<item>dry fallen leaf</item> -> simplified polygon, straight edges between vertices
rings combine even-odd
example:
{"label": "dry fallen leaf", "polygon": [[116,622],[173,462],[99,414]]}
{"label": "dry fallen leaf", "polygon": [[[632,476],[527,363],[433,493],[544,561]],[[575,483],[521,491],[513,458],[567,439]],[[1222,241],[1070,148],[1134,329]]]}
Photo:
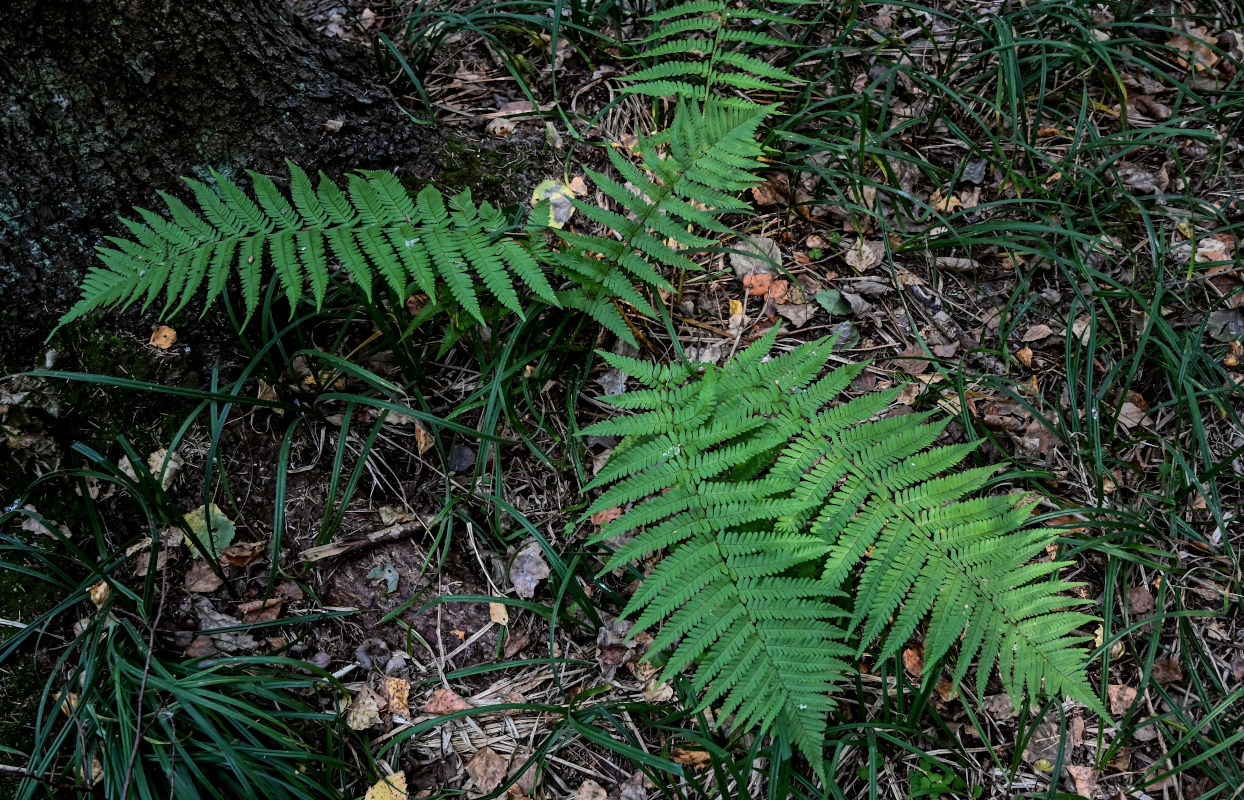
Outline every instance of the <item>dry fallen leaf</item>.
{"label": "dry fallen leaf", "polygon": [[261,599],[238,604],[237,609],[243,616],[243,621],[247,623],[264,622],[274,620],[279,616],[284,599],[283,597],[275,597],[265,600]]}
{"label": "dry fallen leaf", "polygon": [[465,765],[466,770],[474,782],[477,790],[485,794],[494,791],[506,777],[508,765],[508,760],[485,745],[478,750]]}
{"label": "dry fallen leaf", "polygon": [[1143,614],[1153,610],[1155,606],[1153,597],[1145,586],[1137,586],[1128,590],[1128,603],[1129,611],[1133,614]]}
{"label": "dry fallen leaf", "polygon": [[1108,696],[1111,713],[1116,716],[1122,716],[1131,707],[1137,696],[1137,689],[1121,684],[1109,684],[1108,689]]}
{"label": "dry fallen leaf", "polygon": [[402,678],[386,676],[381,683],[379,695],[385,700],[385,711],[403,716],[409,716],[409,697],[410,685],[408,681]]}
{"label": "dry fallen leaf", "polygon": [[354,730],[365,730],[380,722],[379,706],[381,698],[369,687],[364,686],[355,697],[347,709],[345,719],[347,725]]}
{"label": "dry fallen leaf", "polygon": [[422,712],[438,715],[443,715],[472,708],[473,707],[455,692],[449,689],[442,688],[434,691],[431,697],[422,708]]}
{"label": "dry fallen leaf", "polygon": [[881,263],[885,252],[884,246],[879,242],[868,242],[861,237],[857,237],[856,241],[844,255],[845,261],[858,272],[862,273]]}
{"label": "dry fallen leaf", "polygon": [[619,786],[618,800],[647,800],[649,791],[653,788],[653,783],[643,771],[637,771]]}
{"label": "dry fallen leaf", "polygon": [[1076,793],[1090,799],[1097,785],[1099,772],[1091,766],[1083,766],[1069,765],[1067,769],[1074,782]]}
{"label": "dry fallen leaf", "polygon": [[1164,685],[1180,681],[1183,677],[1181,665],[1177,658],[1158,658],[1153,661],[1152,675],[1157,682]]}
{"label": "dry fallen leaf", "polygon": [[496,624],[504,626],[509,624],[508,606],[503,603],[495,603],[489,603],[489,613],[491,621]]}
{"label": "dry fallen leaf", "polygon": [[185,586],[188,591],[198,593],[210,593],[220,588],[224,584],[210,564],[201,560],[192,563],[185,576]]}
{"label": "dry fallen leaf", "polygon": [[924,664],[922,652],[916,648],[908,648],[903,651],[902,656],[905,669],[913,677],[920,678],[923,672]]}
{"label": "dry fallen leaf", "polygon": [[400,771],[392,775],[382,778],[367,791],[364,800],[408,800],[406,773]]}
{"label": "dry fallen leaf", "polygon": [[709,765],[712,759],[709,752],[701,749],[684,749],[675,747],[671,749],[672,760],[680,765],[689,766],[696,768],[702,768]]}
{"label": "dry fallen leaf", "polygon": [[612,507],[595,513],[591,515],[590,520],[595,526],[602,527],[608,523],[617,519],[622,515],[622,509],[619,507]]}
{"label": "dry fallen leaf", "polygon": [[265,544],[258,542],[247,542],[232,545],[224,549],[221,555],[222,559],[233,566],[244,567],[252,563],[264,550]]}
{"label": "dry fallen leaf", "polygon": [[1035,342],[1053,335],[1053,330],[1047,324],[1039,324],[1029,327],[1022,337],[1022,341],[1026,343]]}
{"label": "dry fallen leaf", "polygon": [[510,566],[508,573],[517,595],[522,599],[530,599],[534,596],[538,583],[550,575],[550,569],[542,557],[540,543],[536,541],[532,541],[519,550]]}
{"label": "dry fallen leaf", "polygon": [[1030,347],[1024,346],[1016,353],[1017,359],[1026,367],[1032,367],[1033,352]]}
{"label": "dry fallen leaf", "polygon": [[156,328],[151,335],[149,342],[150,345],[159,349],[166,350],[170,348],[177,340],[177,334],[175,330],[169,326],[161,325]]}
{"label": "dry fallen leaf", "polygon": [[608,795],[605,789],[599,784],[593,780],[589,779],[583,782],[576,792],[573,800],[607,800]]}

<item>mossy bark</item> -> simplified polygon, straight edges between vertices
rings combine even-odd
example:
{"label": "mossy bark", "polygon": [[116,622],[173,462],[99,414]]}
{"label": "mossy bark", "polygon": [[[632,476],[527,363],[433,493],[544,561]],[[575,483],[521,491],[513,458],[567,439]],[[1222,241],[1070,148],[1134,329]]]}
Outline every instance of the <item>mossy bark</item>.
{"label": "mossy bark", "polygon": [[[178,188],[177,176],[202,174],[211,167],[231,174],[245,168],[279,174],[286,156],[306,167],[335,174],[352,167],[383,167],[422,176],[438,148],[427,130],[414,123],[373,75],[371,55],[361,47],[319,37],[285,14],[278,0],[9,0],[0,22],[0,170],[0,372],[33,366],[43,337],[74,297],[78,282],[103,236],[120,230],[115,218],[135,205],[159,207],[156,190]],[[344,122],[339,131],[325,128],[330,119]]]}

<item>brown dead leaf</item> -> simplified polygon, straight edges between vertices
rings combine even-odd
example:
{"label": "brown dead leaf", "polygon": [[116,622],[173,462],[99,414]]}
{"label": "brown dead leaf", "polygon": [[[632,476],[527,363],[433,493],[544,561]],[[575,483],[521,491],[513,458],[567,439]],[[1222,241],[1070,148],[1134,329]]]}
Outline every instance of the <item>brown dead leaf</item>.
{"label": "brown dead leaf", "polygon": [[508,575],[518,597],[522,599],[530,599],[534,597],[537,585],[550,574],[550,568],[541,556],[541,547],[539,542],[532,541],[519,550],[509,568]]}
{"label": "brown dead leaf", "polygon": [[242,567],[249,566],[264,550],[265,545],[259,542],[235,543],[222,551],[222,559],[234,566]]}
{"label": "brown dead leaf", "polygon": [[1117,716],[1122,716],[1131,707],[1137,696],[1137,690],[1129,686],[1121,684],[1110,684],[1108,687],[1108,696],[1111,713]]}
{"label": "brown dead leaf", "polygon": [[666,682],[662,682],[658,683],[653,680],[648,680],[644,689],[642,695],[646,701],[654,703],[665,702],[673,698],[674,693],[673,688]]}
{"label": "brown dead leaf", "polygon": [[197,636],[191,642],[184,652],[186,658],[197,658],[204,657],[216,654],[218,651],[211,637],[209,636]]}
{"label": "brown dead leaf", "polygon": [[925,358],[918,358],[926,354],[919,344],[914,343],[907,346],[902,352],[900,358],[891,359],[890,363],[891,367],[912,375],[918,375],[928,369],[930,362]]}
{"label": "brown dead leaf", "polygon": [[748,294],[752,296],[765,296],[769,292],[772,279],[771,273],[749,273],[742,276],[742,281],[743,285]]}
{"label": "brown dead leaf", "polygon": [[212,592],[218,589],[224,584],[213,570],[211,565],[203,560],[197,560],[192,563],[185,576],[185,586],[188,591],[202,594]]}
{"label": "brown dead leaf", "polygon": [[619,507],[612,507],[595,513],[591,515],[590,520],[595,526],[602,527],[608,523],[617,519],[622,515],[622,509]]}
{"label": "brown dead leaf", "polygon": [[944,702],[949,702],[958,696],[957,690],[949,680],[941,679],[935,683],[934,689],[939,698]]}
{"label": "brown dead leaf", "polygon": [[753,199],[758,206],[785,205],[789,202],[790,185],[788,177],[783,173],[776,173],[770,177],[762,184],[751,189]]}
{"label": "brown dead leaf", "polygon": [[89,591],[90,598],[94,605],[99,609],[106,602],[110,595],[110,587],[106,581],[100,581],[91,587]]}
{"label": "brown dead leaf", "polygon": [[1143,586],[1132,587],[1128,591],[1128,605],[1129,611],[1133,614],[1144,614],[1153,610],[1155,606],[1154,599],[1147,587]]}
{"label": "brown dead leaf", "polygon": [[589,779],[583,782],[575,793],[574,800],[607,800],[608,795],[605,789],[599,784],[593,780]]}
{"label": "brown dead leaf", "polygon": [[353,730],[365,730],[382,721],[379,714],[381,699],[379,695],[369,687],[364,686],[355,697],[347,709],[345,717],[346,724]]}
{"label": "brown dead leaf", "polygon": [[697,768],[702,768],[711,764],[711,756],[708,751],[697,749],[684,749],[675,747],[671,749],[671,756],[673,761],[681,765]]}
{"label": "brown dead leaf", "polygon": [[517,633],[511,633],[506,640],[503,655],[505,659],[511,659],[525,648],[530,642],[530,633],[526,631],[520,631]]}
{"label": "brown dead leaf", "polygon": [[956,195],[943,196],[940,188],[937,188],[930,198],[930,204],[937,210],[944,213],[950,213],[964,206],[962,202]]}
{"label": "brown dead leaf", "polygon": [[1092,797],[1097,785],[1099,772],[1091,766],[1068,765],[1067,769],[1071,776],[1074,783],[1076,793],[1086,797]]}
{"label": "brown dead leaf", "polygon": [[905,669],[913,678],[919,678],[922,676],[924,665],[922,648],[908,648],[903,651],[902,657]]}
{"label": "brown dead leaf", "polygon": [[464,699],[451,689],[442,688],[434,691],[431,697],[422,708],[422,712],[438,715],[443,715],[472,708]]}
{"label": "brown dead leaf", "polygon": [[1022,341],[1026,343],[1036,342],[1054,335],[1053,330],[1047,324],[1039,324],[1029,327],[1022,337]]}
{"label": "brown dead leaf", "polygon": [[844,255],[844,261],[858,272],[862,273],[881,263],[885,253],[884,245],[880,242],[869,242],[858,236],[853,244]]}
{"label": "brown dead leaf", "polygon": [[385,676],[382,680],[379,693],[385,703],[385,711],[403,716],[409,716],[409,697],[410,685],[408,681],[402,678]]}
{"label": "brown dead leaf", "polygon": [[474,782],[476,789],[480,792],[486,794],[495,790],[506,777],[508,765],[508,760],[485,745],[477,751],[465,765],[466,770]]}
{"label": "brown dead leaf", "polygon": [[284,597],[273,597],[266,600],[261,599],[242,603],[237,606],[237,611],[242,614],[243,621],[247,623],[264,622],[276,619],[279,615],[284,601]]}
{"label": "brown dead leaf", "polygon": [[1033,351],[1027,346],[1023,346],[1016,354],[1017,359],[1026,367],[1031,367],[1033,358]]}
{"label": "brown dead leaf", "polygon": [[1057,758],[1062,741],[1060,727],[1057,721],[1047,719],[1039,723],[1034,730],[1022,755],[1023,760],[1032,765],[1034,769],[1048,773],[1053,770],[1053,765]]}
{"label": "brown dead leaf", "polygon": [[166,350],[172,347],[177,340],[177,332],[172,328],[165,325],[161,325],[156,328],[151,335],[149,345],[162,350]]}
{"label": "brown dead leaf", "polygon": [[643,771],[637,771],[619,786],[618,800],[647,800],[649,791],[655,786]]}
{"label": "brown dead leaf", "polygon": [[[523,752],[516,752],[512,757],[506,780],[517,779],[507,790],[506,797],[510,800],[523,800],[533,794],[537,777],[537,771],[534,765],[526,766],[530,758],[530,754]],[[521,700],[511,700],[507,699],[506,702],[524,702]]]}
{"label": "brown dead leaf", "polygon": [[1175,35],[1167,42],[1168,46],[1183,54],[1183,57],[1175,55],[1175,59],[1184,69],[1191,68],[1197,73],[1210,71],[1218,64],[1219,57],[1208,43],[1216,41],[1216,37],[1204,26],[1189,25],[1185,28],[1186,34]]}
{"label": "brown dead leaf", "polygon": [[408,794],[406,776],[404,772],[400,771],[394,774],[382,778],[367,791],[364,800],[407,800]]}
{"label": "brown dead leaf", "polygon": [[626,662],[635,649],[635,640],[627,638],[631,625],[627,620],[616,618],[610,625],[600,627],[597,634],[597,659],[604,680],[613,680],[617,667]]}
{"label": "brown dead leaf", "polygon": [[1177,658],[1156,658],[1153,663],[1152,674],[1155,680],[1159,683],[1164,685],[1177,682],[1183,679],[1183,675],[1181,665]]}

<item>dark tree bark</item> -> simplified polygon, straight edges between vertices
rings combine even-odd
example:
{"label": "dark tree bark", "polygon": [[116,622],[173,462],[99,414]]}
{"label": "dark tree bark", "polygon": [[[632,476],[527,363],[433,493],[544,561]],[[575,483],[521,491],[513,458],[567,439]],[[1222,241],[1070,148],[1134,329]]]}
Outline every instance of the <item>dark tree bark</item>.
{"label": "dark tree bark", "polygon": [[[76,286],[104,235],[120,232],[115,216],[137,205],[160,209],[156,189],[178,190],[177,176],[203,174],[210,167],[232,174],[247,168],[272,174],[283,174],[282,159],[289,157],[309,170],[323,169],[333,175],[355,167],[383,167],[423,176],[436,149],[425,129],[415,124],[371,73],[375,64],[363,48],[321,38],[287,15],[277,0],[8,0],[0,17],[0,287],[0,372],[33,366],[46,333],[76,296]],[[326,130],[328,120],[345,120],[339,132]]]}

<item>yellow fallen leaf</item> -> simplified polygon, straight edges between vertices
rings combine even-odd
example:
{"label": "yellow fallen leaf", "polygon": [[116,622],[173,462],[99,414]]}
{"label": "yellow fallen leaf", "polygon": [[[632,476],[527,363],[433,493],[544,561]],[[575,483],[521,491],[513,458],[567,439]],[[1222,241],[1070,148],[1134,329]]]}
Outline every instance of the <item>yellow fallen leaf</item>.
{"label": "yellow fallen leaf", "polygon": [[490,603],[489,608],[490,618],[493,623],[504,626],[509,624],[508,607],[502,603]]}
{"label": "yellow fallen leaf", "polygon": [[404,772],[400,771],[379,780],[367,791],[364,800],[407,800],[408,795],[406,777]]}
{"label": "yellow fallen leaf", "polygon": [[381,721],[379,710],[378,697],[375,692],[368,687],[364,687],[354,699],[346,711],[345,720],[347,725],[354,730],[365,730]]}

